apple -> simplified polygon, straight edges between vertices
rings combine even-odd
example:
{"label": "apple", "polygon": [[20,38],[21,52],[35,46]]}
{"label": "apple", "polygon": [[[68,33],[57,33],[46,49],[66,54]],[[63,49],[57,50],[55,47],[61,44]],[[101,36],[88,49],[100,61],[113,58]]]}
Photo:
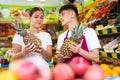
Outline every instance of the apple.
{"label": "apple", "polygon": [[90,65],[90,64],[85,58],[81,57],[75,57],[70,61],[70,65],[75,73],[76,76],[78,77],[82,77],[84,73],[85,73],[87,69]]}
{"label": "apple", "polygon": [[32,62],[26,61],[20,65],[16,71],[16,74],[19,80],[36,80],[38,78],[39,74],[39,70],[38,67]]}
{"label": "apple", "polygon": [[45,67],[41,68],[39,68],[39,75],[37,79],[38,80],[52,80],[52,71],[49,69],[51,68]]}
{"label": "apple", "polygon": [[0,63],[1,61],[3,58],[4,57],[0,55]]}
{"label": "apple", "polygon": [[8,62],[11,62],[12,61],[12,57],[8,57],[6,58]]}
{"label": "apple", "polygon": [[8,50],[5,48],[1,48],[0,51],[2,51],[5,55],[5,52]]}
{"label": "apple", "polygon": [[74,78],[75,76],[73,71],[71,67],[67,64],[63,63],[58,63],[60,64],[57,64],[53,70],[53,80],[74,80]]}
{"label": "apple", "polygon": [[84,75],[83,80],[104,80],[104,72],[102,68],[98,65],[93,64],[95,65],[90,66]]}
{"label": "apple", "polygon": [[3,56],[3,53],[0,49],[0,56]]}

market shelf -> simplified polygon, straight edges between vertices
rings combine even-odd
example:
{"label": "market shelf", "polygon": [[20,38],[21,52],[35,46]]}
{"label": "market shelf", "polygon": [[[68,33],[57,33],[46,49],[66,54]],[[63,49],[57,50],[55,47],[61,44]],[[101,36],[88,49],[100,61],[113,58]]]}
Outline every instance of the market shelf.
{"label": "market shelf", "polygon": [[120,34],[120,26],[118,27],[114,27],[101,29],[100,30],[96,30],[96,34],[99,36],[110,35],[116,34]]}
{"label": "market shelf", "polygon": [[101,51],[99,52],[100,58],[104,58],[115,59],[120,60],[120,53],[112,52],[107,52]]}
{"label": "market shelf", "polygon": [[79,14],[86,11],[87,10],[96,6],[99,4],[104,2],[108,0],[96,0],[96,1],[89,5],[80,10]]}

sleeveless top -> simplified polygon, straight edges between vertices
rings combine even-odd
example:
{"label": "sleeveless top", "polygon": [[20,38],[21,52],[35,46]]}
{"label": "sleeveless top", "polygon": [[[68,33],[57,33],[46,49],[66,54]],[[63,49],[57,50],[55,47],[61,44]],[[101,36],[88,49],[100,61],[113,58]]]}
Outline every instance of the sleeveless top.
{"label": "sleeveless top", "polygon": [[[72,58],[79,56],[85,58],[91,65],[92,63],[93,62],[89,60],[79,54],[75,53],[74,52],[70,58],[65,58],[64,63],[69,63],[70,62]],[[89,51],[87,45],[86,40],[84,35],[80,38],[84,40],[83,41],[81,48],[85,50],[85,51]],[[68,37],[69,29],[68,31],[65,38],[64,37],[64,42]]]}

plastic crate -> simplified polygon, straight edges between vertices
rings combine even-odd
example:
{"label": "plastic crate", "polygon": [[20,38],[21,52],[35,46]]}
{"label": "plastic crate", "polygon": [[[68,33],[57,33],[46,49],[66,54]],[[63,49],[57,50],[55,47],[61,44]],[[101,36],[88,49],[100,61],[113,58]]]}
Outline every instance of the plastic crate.
{"label": "plastic crate", "polygon": [[100,58],[104,57],[102,58],[107,58],[116,59],[120,60],[120,53],[111,52],[107,52],[101,51],[99,52]]}
{"label": "plastic crate", "polygon": [[119,35],[120,33],[120,26],[115,28],[117,29],[117,32]]}
{"label": "plastic crate", "polygon": [[106,28],[98,30],[96,30],[97,35],[101,36],[106,35],[111,35],[116,33],[120,34],[120,27],[112,27],[110,28]]}
{"label": "plastic crate", "polygon": [[120,76],[116,77],[105,78],[104,80],[120,80]]}

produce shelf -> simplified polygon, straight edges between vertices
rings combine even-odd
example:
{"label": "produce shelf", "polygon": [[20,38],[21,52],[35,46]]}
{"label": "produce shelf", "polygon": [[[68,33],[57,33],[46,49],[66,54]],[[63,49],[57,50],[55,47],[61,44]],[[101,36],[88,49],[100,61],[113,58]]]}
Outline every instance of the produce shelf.
{"label": "produce shelf", "polygon": [[114,27],[110,28],[106,28],[98,30],[96,30],[96,34],[99,36],[110,35],[116,34],[120,34],[120,27]]}
{"label": "produce shelf", "polygon": [[80,13],[85,12],[85,11],[98,5],[99,4],[104,2],[108,0],[96,0],[95,2],[87,6],[80,10]]}
{"label": "produce shelf", "polygon": [[108,52],[100,51],[99,54],[101,59],[102,57],[105,58],[116,59],[120,60],[120,53],[112,52]]}

